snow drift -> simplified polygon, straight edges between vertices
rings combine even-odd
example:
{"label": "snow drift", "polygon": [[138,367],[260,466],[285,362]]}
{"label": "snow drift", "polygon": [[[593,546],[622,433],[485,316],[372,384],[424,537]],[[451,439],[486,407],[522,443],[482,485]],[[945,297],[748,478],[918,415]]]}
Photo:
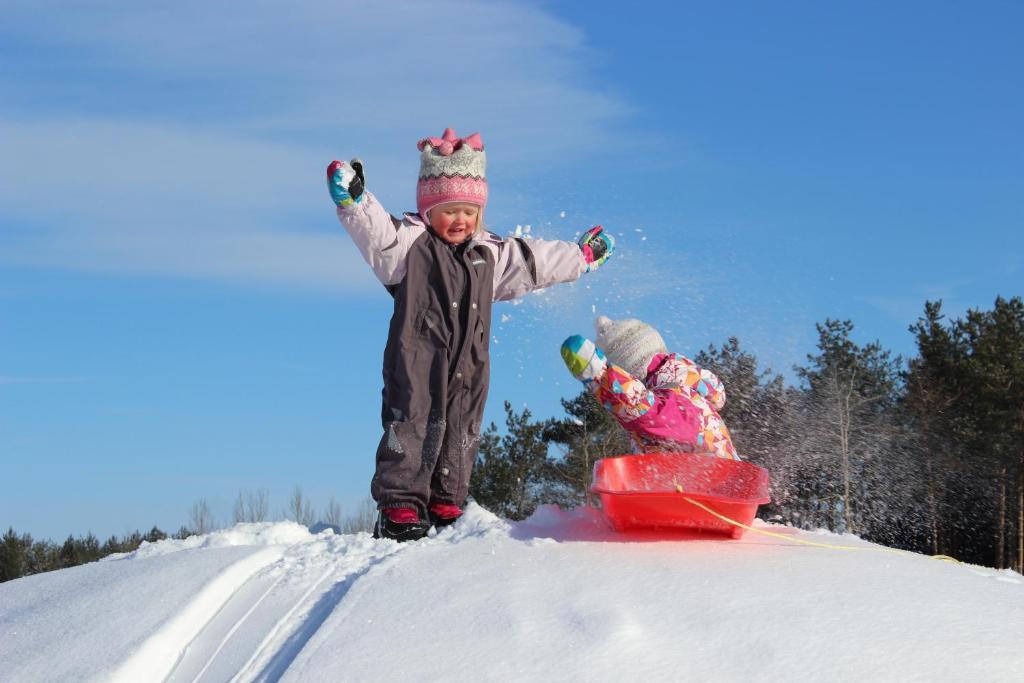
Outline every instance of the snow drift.
{"label": "snow drift", "polygon": [[[0,681],[149,680],[190,681],[329,681],[394,679],[437,680],[465,677],[484,680],[663,679],[765,680],[769,679],[1022,680],[1024,659],[1016,636],[1024,630],[1024,579],[1013,572],[947,563],[918,555],[828,550],[749,532],[739,541],[706,536],[701,540],[654,532],[613,534],[594,510],[561,511],[547,506],[525,522],[508,523],[473,505],[459,523],[423,541],[402,545],[356,535],[313,534],[293,523],[245,525],[181,541],[167,540],[92,564],[0,584]],[[836,542],[829,534],[771,527],[795,538]],[[846,535],[842,545],[871,546]]]}

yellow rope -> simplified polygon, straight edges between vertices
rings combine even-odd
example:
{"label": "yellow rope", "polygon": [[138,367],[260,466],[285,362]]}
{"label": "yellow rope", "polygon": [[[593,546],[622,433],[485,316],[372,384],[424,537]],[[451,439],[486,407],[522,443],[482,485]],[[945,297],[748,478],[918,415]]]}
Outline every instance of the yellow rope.
{"label": "yellow rope", "polygon": [[[791,542],[817,547],[840,550],[885,552],[889,553],[909,555],[919,555],[908,551],[898,549],[874,546],[857,546],[841,545],[811,541],[787,535],[756,528],[742,523],[725,516],[706,505],[689,497],[684,495],[683,499],[711,514],[721,520],[737,527],[760,534],[779,538]],[[955,563],[959,563],[958,559],[945,555],[932,555],[926,557]],[[682,487],[677,485],[677,491],[683,493]]]}

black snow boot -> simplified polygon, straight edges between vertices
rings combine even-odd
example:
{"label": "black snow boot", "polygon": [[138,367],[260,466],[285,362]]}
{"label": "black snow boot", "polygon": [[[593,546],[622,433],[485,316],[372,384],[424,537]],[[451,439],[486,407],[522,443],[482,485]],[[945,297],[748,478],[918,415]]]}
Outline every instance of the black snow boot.
{"label": "black snow boot", "polygon": [[419,540],[426,536],[430,528],[430,523],[421,521],[394,521],[381,509],[374,526],[373,537],[390,539],[400,542]]}

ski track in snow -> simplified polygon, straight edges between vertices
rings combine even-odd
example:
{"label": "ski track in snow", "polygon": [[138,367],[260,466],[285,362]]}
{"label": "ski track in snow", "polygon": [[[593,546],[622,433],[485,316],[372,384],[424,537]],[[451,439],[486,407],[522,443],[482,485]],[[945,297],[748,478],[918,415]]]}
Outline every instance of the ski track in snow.
{"label": "ski track in snow", "polygon": [[110,680],[116,683],[130,683],[155,676],[163,679],[175,665],[183,649],[194,637],[199,628],[215,615],[219,607],[258,571],[281,556],[281,548],[270,547],[236,562],[221,573],[193,598],[174,618],[146,640],[138,650],[113,673]]}
{"label": "ski track in snow", "polygon": [[[278,680],[302,648],[345,595],[355,580],[375,565],[405,547],[372,539],[366,533],[342,536],[323,535],[289,546],[273,548],[234,564],[182,609],[178,617],[154,635],[119,669],[112,681],[131,681],[161,679],[171,682],[230,681],[239,683]],[[156,669],[153,665],[170,661],[166,668]]]}
{"label": "ski track in snow", "polygon": [[[287,545],[274,545],[230,565],[184,606],[172,620],[150,636],[109,678],[113,681],[165,680],[171,683],[217,681],[243,683],[279,680],[352,588],[354,582],[378,565],[387,565],[392,556],[410,548],[426,549],[435,543],[401,544],[373,539],[366,533],[337,536],[325,533]],[[479,524],[491,526],[490,519],[462,524],[463,532],[447,531],[442,541],[450,542],[480,532]]]}

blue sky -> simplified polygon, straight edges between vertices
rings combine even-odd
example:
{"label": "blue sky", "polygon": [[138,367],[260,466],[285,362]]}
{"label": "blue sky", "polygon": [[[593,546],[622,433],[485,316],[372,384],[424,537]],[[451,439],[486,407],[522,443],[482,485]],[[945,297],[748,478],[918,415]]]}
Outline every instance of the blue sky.
{"label": "blue sky", "polygon": [[503,399],[546,418],[579,389],[559,363],[558,343],[569,334],[590,331],[594,314],[641,317],[662,330],[673,349],[690,353],[734,335],[766,365],[785,373],[814,349],[816,321],[850,317],[857,337],[909,355],[914,345],[907,331],[927,300],[941,298],[952,315],[1022,292],[1024,176],[1022,7],[1019,3],[849,2],[630,3],[592,2],[293,2],[204,3],[28,2],[5,2],[0,37],[0,524],[54,539],[91,530],[101,536],[157,525],[172,531],[185,522],[192,502],[204,496],[224,523],[239,489],[268,488],[275,515],[297,484],[321,507],[332,494],[351,511],[366,494],[379,432],[380,364],[390,302],[338,225],[324,187],[323,170],[332,158],[362,157],[371,188],[394,213],[413,208],[418,139],[452,126],[462,134],[480,130],[489,149],[490,227],[503,233],[527,224],[536,237],[566,239],[597,222],[619,235],[620,251],[607,267],[579,282],[496,307],[489,420],[501,421]]}

